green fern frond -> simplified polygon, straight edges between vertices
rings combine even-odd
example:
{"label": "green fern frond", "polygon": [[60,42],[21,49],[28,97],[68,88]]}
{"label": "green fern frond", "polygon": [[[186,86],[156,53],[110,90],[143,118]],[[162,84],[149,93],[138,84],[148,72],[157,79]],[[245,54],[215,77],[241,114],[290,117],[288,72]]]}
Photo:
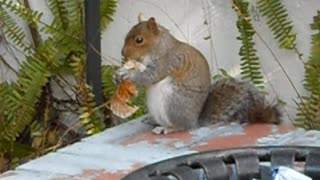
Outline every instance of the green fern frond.
{"label": "green fern frond", "polygon": [[233,0],[234,6],[234,8],[238,14],[238,16],[237,27],[240,33],[240,35],[237,39],[241,41],[242,45],[240,49],[239,54],[241,57],[241,71],[242,79],[251,81],[255,86],[260,88],[262,89],[264,88],[263,83],[263,77],[261,71],[261,67],[260,65],[258,56],[256,54],[256,50],[254,46],[255,44],[253,41],[253,37],[255,33],[255,31],[251,23],[248,12],[248,2],[247,2],[243,0]]}
{"label": "green fern frond", "polygon": [[35,149],[40,149],[45,143],[45,133],[46,135],[45,123],[42,123],[38,121],[33,121],[29,126],[30,132],[30,136],[32,140],[32,142],[31,147]]}
{"label": "green fern frond", "polygon": [[[313,62],[312,60],[306,63],[305,64],[305,69],[306,73],[305,76],[304,87],[310,92],[320,92],[320,63],[318,62]],[[317,60],[320,61],[320,59]],[[319,41],[320,43],[320,38]],[[313,57],[315,57],[314,55]],[[320,46],[319,47],[320,49]]]}
{"label": "green fern frond", "polygon": [[[19,142],[11,142],[6,140],[0,139],[0,156],[5,153],[10,153],[10,156],[18,158],[21,158],[26,156],[33,152],[33,148],[30,147],[30,146],[23,144]],[[1,169],[3,167],[0,167],[0,171]],[[11,162],[10,164],[12,165]]]}
{"label": "green fern frond", "polygon": [[22,49],[25,53],[30,54],[31,52],[30,48],[30,44],[27,43],[25,38],[25,34],[23,30],[20,26],[19,27],[15,21],[14,21],[6,10],[0,6],[0,24],[2,24],[2,28],[4,33],[14,44]]}
{"label": "green fern frond", "polygon": [[[6,106],[4,102],[6,96],[10,91],[10,87],[5,81],[4,83],[0,83],[0,114],[1,114],[0,118],[0,122],[5,122],[5,116],[4,118],[3,114],[6,114]],[[4,123],[0,123],[0,129],[2,129],[4,127]]]}
{"label": "green fern frond", "polygon": [[[66,5],[69,11],[68,15],[69,21],[69,23],[68,34],[72,34],[71,35],[76,37],[81,40],[83,40],[85,36],[84,32],[85,26],[85,21],[84,14],[85,16],[84,9],[84,1],[74,0],[70,1],[66,1]],[[85,44],[83,41],[82,44]],[[101,2],[103,2],[102,0]]]}
{"label": "green fern frond", "polygon": [[320,129],[320,11],[318,11],[318,15],[314,17],[314,21],[311,25],[311,29],[315,31],[315,34],[312,35],[311,50],[311,55],[308,62],[305,65],[305,79],[304,83],[305,89],[309,91],[311,95],[303,98],[303,99],[299,104],[296,122],[297,125],[300,126],[311,129]]}
{"label": "green fern frond", "polygon": [[69,10],[69,14],[68,17],[70,21],[69,23],[71,24],[75,24],[79,25],[80,24],[84,25],[84,0],[81,1],[77,0],[74,0],[70,1],[66,1],[66,5]]}
{"label": "green fern frond", "polygon": [[311,95],[307,97],[303,97],[298,106],[298,111],[296,115],[296,119],[295,124],[296,126],[301,127],[308,129],[320,129],[320,95],[312,94]]}
{"label": "green fern frond", "polygon": [[106,28],[109,23],[109,22],[113,21],[112,17],[116,10],[117,6],[117,0],[102,0],[104,1],[100,1],[100,6],[101,22],[101,28],[102,30],[106,29]]}
{"label": "green fern frond", "polygon": [[6,110],[5,123],[9,128],[5,128],[0,131],[1,136],[0,137],[10,141],[14,141],[25,128],[26,126],[30,124],[34,116],[36,109],[34,108],[42,91],[42,87],[47,83],[49,78],[51,74],[47,69],[47,64],[39,59],[34,59],[29,57],[26,61],[22,64],[21,69],[18,74],[18,78],[17,82],[13,84],[11,90],[6,94],[4,98],[4,102],[7,107]]}
{"label": "green fern frond", "polygon": [[84,77],[85,65],[84,59],[76,56],[74,55],[73,54],[70,58],[72,62],[70,64],[72,68],[74,74],[76,78],[77,79],[79,79],[76,81],[81,81],[85,79]]}
{"label": "green fern frond", "polygon": [[280,45],[279,46],[280,48],[289,49],[295,49],[296,45],[296,33],[292,32],[293,28],[292,23],[288,18],[288,14],[286,9],[282,3],[281,0],[258,0],[257,2],[258,8],[261,12],[263,17],[264,16],[268,19],[267,23],[269,27],[273,33],[275,39],[277,39]]}
{"label": "green fern frond", "polygon": [[305,75],[305,83],[304,85],[307,90],[314,93],[320,92],[320,11],[318,11],[318,15],[314,17],[314,22],[310,25],[312,30],[316,32],[316,33],[312,35],[311,40],[312,38],[311,45],[311,55],[308,62],[305,65],[306,74]]}
{"label": "green fern frond", "polygon": [[114,95],[117,88],[117,87],[113,82],[113,75],[114,75],[117,68],[113,66],[109,65],[103,65],[102,68],[102,80],[103,94],[108,97],[112,97]]}
{"label": "green fern frond", "polygon": [[233,78],[225,69],[219,68],[219,74],[214,75],[212,78],[214,82],[216,82],[222,79],[231,79]]}
{"label": "green fern frond", "polygon": [[[40,31],[47,34],[56,41],[56,46],[60,53],[65,57],[72,53],[82,54],[85,53],[85,46],[84,21],[84,1],[72,0],[68,1],[64,0],[49,0],[49,6],[54,16],[54,22],[50,25],[44,25]],[[112,16],[115,11],[117,2],[114,0],[105,0],[101,2],[100,8],[101,12],[101,25],[102,29],[106,28],[107,24],[112,20]]]}
{"label": "green fern frond", "polygon": [[46,63],[49,68],[46,68],[53,73],[55,73],[57,69],[59,69],[60,68],[62,64],[59,58],[60,55],[59,52],[58,48],[56,47],[56,43],[53,39],[49,38],[48,39],[44,41],[39,45],[34,53],[31,57],[31,58],[38,59]]}
{"label": "green fern frond", "polygon": [[85,54],[84,27],[84,18],[83,13],[84,9],[84,1],[72,0],[68,1],[62,0],[49,0],[49,6],[54,16],[54,21],[49,25],[44,25],[40,31],[45,33],[49,35],[51,39],[55,42],[54,46],[58,49],[61,57],[66,57],[70,55],[70,53],[76,53]]}
{"label": "green fern frond", "polygon": [[101,120],[101,116],[99,114],[99,110],[96,106],[95,99],[94,95],[90,86],[86,84],[84,84],[81,89],[82,91],[83,92],[79,92],[80,98],[80,115],[79,117],[81,122],[84,126],[88,135],[94,134],[100,132],[105,129],[105,125],[103,124]]}
{"label": "green fern frond", "polygon": [[48,3],[50,9],[54,17],[54,19],[51,25],[52,26],[56,29],[59,30],[67,30],[69,22],[68,15],[68,10],[66,7],[66,1],[64,0],[49,0]]}
{"label": "green fern frond", "polygon": [[16,15],[17,15],[24,20],[29,24],[37,28],[43,14],[42,12],[34,11],[25,7],[23,4],[9,0],[3,0],[0,2],[0,6],[2,7],[4,6]]}
{"label": "green fern frond", "polygon": [[73,62],[71,64],[72,68],[74,72],[77,83],[77,93],[80,105],[80,115],[79,117],[81,122],[85,128],[88,135],[90,135],[101,131],[104,130],[105,126],[101,120],[101,115],[100,117],[99,111],[95,102],[94,94],[93,94],[90,86],[86,84],[84,76],[84,67],[85,67],[83,58],[77,57],[74,55],[71,57]]}
{"label": "green fern frond", "polygon": [[33,139],[33,137],[42,136],[43,133],[45,129],[43,125],[37,121],[33,121],[30,126],[30,135]]}

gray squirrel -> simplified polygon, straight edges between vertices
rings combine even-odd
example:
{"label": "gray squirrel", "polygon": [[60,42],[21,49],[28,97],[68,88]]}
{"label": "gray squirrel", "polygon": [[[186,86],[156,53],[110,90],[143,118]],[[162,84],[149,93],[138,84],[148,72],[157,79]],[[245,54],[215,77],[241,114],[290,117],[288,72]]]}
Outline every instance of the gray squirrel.
{"label": "gray squirrel", "polygon": [[281,115],[277,106],[269,104],[259,90],[249,83],[240,81],[233,79],[223,79],[211,84],[209,68],[207,61],[203,55],[196,49],[190,45],[178,40],[170,34],[168,30],[163,27],[156,22],[155,18],[151,17],[149,20],[145,21],[139,19],[139,23],[132,27],[126,36],[122,52],[125,59],[138,61],[146,67],[144,71],[140,71],[135,69],[120,68],[115,74],[115,81],[120,82],[124,80],[129,80],[137,84],[147,86],[147,92],[146,98],[148,111],[151,116],[151,120],[159,126],[152,131],[157,134],[164,134],[196,128],[223,121],[225,122],[234,121],[253,123],[280,123],[280,117]]}

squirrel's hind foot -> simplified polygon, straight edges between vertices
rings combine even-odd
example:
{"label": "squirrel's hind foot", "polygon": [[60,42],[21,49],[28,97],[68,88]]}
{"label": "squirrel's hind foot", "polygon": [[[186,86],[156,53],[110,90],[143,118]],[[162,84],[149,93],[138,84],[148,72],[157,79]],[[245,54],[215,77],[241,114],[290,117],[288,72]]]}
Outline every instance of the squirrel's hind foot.
{"label": "squirrel's hind foot", "polygon": [[164,134],[164,135],[176,132],[181,131],[181,129],[178,129],[169,127],[157,126],[159,127],[155,127],[152,131],[153,133],[157,135]]}

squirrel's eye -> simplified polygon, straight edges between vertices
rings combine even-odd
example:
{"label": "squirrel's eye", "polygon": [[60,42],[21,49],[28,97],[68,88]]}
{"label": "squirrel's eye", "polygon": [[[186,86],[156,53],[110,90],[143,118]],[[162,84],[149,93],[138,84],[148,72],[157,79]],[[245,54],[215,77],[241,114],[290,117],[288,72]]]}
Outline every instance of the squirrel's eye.
{"label": "squirrel's eye", "polygon": [[136,43],[141,44],[143,42],[143,38],[140,36],[139,35],[136,39]]}

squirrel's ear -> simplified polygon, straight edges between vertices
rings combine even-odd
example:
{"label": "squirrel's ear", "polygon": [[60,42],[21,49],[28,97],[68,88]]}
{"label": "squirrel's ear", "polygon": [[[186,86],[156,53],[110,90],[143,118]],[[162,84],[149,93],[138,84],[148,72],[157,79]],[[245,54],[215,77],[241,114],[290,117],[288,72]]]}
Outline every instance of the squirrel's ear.
{"label": "squirrel's ear", "polygon": [[138,21],[140,24],[143,20],[144,22],[144,18],[142,13],[139,13],[138,17]]}
{"label": "squirrel's ear", "polygon": [[148,29],[152,31],[155,35],[158,35],[159,33],[158,25],[157,24],[154,17],[152,17],[148,20],[147,25]]}

